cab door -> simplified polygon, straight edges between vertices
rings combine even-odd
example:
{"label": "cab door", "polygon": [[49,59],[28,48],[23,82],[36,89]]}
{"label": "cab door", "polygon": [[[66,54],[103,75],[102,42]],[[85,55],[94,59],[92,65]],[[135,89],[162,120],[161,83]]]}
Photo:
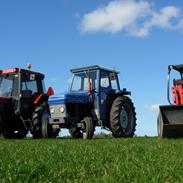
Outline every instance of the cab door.
{"label": "cab door", "polygon": [[20,107],[21,113],[27,115],[32,107],[34,98],[39,94],[39,85],[38,80],[39,82],[38,76],[36,74],[26,73],[22,73],[21,76],[21,87],[20,85],[21,94]]}
{"label": "cab door", "polygon": [[111,91],[111,84],[109,76],[109,72],[105,71],[101,71],[100,78],[100,99],[99,103],[100,109],[100,118],[101,120],[105,120],[106,119],[107,107],[107,98],[109,94]]}

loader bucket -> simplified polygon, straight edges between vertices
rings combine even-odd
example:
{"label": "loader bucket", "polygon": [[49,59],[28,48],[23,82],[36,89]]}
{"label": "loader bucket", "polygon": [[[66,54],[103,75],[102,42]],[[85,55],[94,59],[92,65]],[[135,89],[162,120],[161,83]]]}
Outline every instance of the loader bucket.
{"label": "loader bucket", "polygon": [[174,138],[178,138],[183,137],[183,105],[168,105],[164,106],[159,106],[160,110],[158,118],[158,136],[161,137]]}

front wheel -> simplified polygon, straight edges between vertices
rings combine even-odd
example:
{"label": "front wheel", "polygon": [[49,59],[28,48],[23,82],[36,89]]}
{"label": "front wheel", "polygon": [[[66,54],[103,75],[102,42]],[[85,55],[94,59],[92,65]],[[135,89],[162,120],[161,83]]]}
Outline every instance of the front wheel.
{"label": "front wheel", "polygon": [[82,120],[83,128],[83,139],[92,139],[93,135],[94,135],[94,132],[93,121],[91,117],[86,117]]}
{"label": "front wheel", "polygon": [[135,108],[130,98],[129,98],[125,96],[118,96],[113,102],[110,113],[110,120],[111,130],[114,137],[133,137],[135,132],[136,124],[136,115]]}
{"label": "front wheel", "polygon": [[32,115],[32,119],[31,124],[32,122],[32,128],[31,132],[33,136],[33,138],[42,138],[42,127],[41,122],[42,116],[45,110],[46,109],[48,108],[46,103],[42,104],[41,105],[36,107]]}
{"label": "front wheel", "polygon": [[43,110],[41,122],[41,129],[42,137],[45,138],[55,138],[57,137],[60,130],[55,128],[54,129],[52,125],[49,125],[49,122],[50,114],[47,108],[44,112]]}

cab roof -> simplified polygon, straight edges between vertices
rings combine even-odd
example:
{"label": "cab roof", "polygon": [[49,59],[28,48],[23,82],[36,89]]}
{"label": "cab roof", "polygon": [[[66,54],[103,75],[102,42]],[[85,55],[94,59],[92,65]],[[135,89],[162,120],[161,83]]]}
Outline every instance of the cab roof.
{"label": "cab roof", "polygon": [[183,64],[179,64],[181,65],[169,65],[172,66],[173,69],[179,72],[183,73]]}
{"label": "cab roof", "polygon": [[106,68],[103,67],[98,65],[93,65],[95,66],[90,66],[78,68],[72,69],[71,70],[72,73],[76,73],[86,71],[97,70],[101,70],[111,72],[118,74],[120,73],[114,69],[110,69]]}
{"label": "cab roof", "polygon": [[42,75],[44,78],[44,74],[37,72],[35,72],[33,71],[20,68],[12,68],[10,69],[0,70],[0,74],[7,74],[20,73],[24,73],[37,74]]}

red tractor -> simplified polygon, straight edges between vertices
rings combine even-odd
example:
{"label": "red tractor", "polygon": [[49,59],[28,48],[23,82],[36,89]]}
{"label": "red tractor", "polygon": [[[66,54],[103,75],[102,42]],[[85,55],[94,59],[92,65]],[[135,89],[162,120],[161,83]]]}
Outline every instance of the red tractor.
{"label": "red tractor", "polygon": [[22,69],[16,68],[5,70],[0,70],[0,134],[5,138],[16,138],[20,139],[25,137],[30,130],[34,138],[50,137],[54,137],[58,135],[58,130],[53,128],[53,127],[48,125],[49,109],[48,104],[48,100],[49,96],[53,95],[53,90],[50,86],[47,93],[45,90],[44,79],[44,75],[38,72],[30,71],[30,65],[28,66],[29,70]]}
{"label": "red tractor", "polygon": [[[168,101],[170,105],[160,106],[160,112],[158,118],[158,136],[160,137],[175,138],[179,137],[183,137],[183,65],[169,65],[168,68],[168,80],[167,95]],[[172,90],[173,100],[170,99],[170,75],[172,70],[179,72],[180,76],[180,78],[178,79],[173,79],[173,85]]]}

